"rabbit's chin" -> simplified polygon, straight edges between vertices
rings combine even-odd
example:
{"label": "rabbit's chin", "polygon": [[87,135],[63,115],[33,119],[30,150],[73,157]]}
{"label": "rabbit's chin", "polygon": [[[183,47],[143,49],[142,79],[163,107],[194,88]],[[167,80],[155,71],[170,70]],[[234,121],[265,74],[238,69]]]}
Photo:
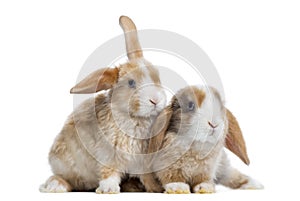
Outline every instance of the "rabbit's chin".
{"label": "rabbit's chin", "polygon": [[131,113],[131,116],[136,117],[146,118],[153,117],[157,116],[160,112],[162,110],[159,108],[154,108],[154,107],[150,109],[148,108],[143,110],[139,110],[141,111]]}

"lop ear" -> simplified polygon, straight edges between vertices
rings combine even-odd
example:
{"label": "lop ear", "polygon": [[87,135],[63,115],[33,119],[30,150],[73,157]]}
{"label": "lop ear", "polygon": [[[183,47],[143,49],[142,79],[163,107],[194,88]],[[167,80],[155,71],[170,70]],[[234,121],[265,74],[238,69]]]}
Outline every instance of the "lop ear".
{"label": "lop ear", "polygon": [[227,133],[225,142],[226,148],[227,148],[241,159],[245,164],[249,165],[250,163],[250,161],[247,154],[246,145],[243,137],[242,132],[236,119],[232,113],[227,109],[226,108],[226,113],[228,121],[228,133]]}
{"label": "lop ear", "polygon": [[119,70],[118,68],[104,68],[95,71],[90,74],[85,78],[73,87],[70,91],[70,93],[75,94],[85,94],[94,93],[102,90],[106,90],[110,88],[116,83],[117,83],[118,78]]}
{"label": "lop ear", "polygon": [[151,129],[151,136],[154,136],[150,139],[148,149],[148,153],[153,153],[159,150],[160,149],[164,139],[166,132],[168,128],[171,117],[173,113],[172,107],[168,106],[160,113],[154,122]]}

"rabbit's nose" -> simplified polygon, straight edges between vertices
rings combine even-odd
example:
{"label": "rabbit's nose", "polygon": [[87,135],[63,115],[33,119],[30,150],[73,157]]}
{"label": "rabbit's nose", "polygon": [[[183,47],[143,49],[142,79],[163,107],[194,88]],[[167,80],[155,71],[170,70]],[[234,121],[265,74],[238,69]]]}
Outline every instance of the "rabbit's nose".
{"label": "rabbit's nose", "polygon": [[213,125],[209,120],[208,122],[209,126],[213,128],[215,128],[219,125]]}
{"label": "rabbit's nose", "polygon": [[158,104],[157,103],[157,101],[153,99],[149,99],[150,102],[154,105]]}

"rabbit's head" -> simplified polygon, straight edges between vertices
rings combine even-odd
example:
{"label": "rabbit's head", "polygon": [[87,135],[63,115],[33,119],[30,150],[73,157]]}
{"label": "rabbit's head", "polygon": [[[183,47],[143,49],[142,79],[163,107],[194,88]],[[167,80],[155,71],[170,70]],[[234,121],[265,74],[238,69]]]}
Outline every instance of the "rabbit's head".
{"label": "rabbit's head", "polygon": [[245,143],[240,129],[238,123],[230,111],[225,107],[221,98],[217,90],[211,87],[203,86],[189,86],[182,89],[175,94],[171,101],[171,104],[162,111],[155,122],[151,132],[152,137],[149,147],[149,153],[157,151],[162,144],[165,134],[168,132],[177,133],[176,141],[172,144],[183,144],[188,150],[190,146],[199,150],[200,153],[205,157],[217,144],[221,145],[225,144],[226,147],[239,157],[244,163],[249,164],[249,160],[247,155]]}
{"label": "rabbit's head", "polygon": [[196,141],[208,141],[214,143],[224,135],[224,130],[227,126],[225,111],[225,107],[223,106],[222,101],[217,91],[212,88],[206,87],[201,87],[191,86],[183,89],[177,92],[172,101],[173,109],[177,120],[181,120],[179,124],[173,124],[178,128],[178,133],[189,137]]}
{"label": "rabbit's head", "polygon": [[227,127],[227,122],[225,108],[222,103],[222,101],[217,91],[209,87],[204,87],[190,86],[182,89],[176,93],[172,100],[173,115],[171,121],[169,131],[176,133],[176,144],[183,145],[187,150],[190,146],[193,150],[198,151],[202,158],[206,157],[213,150],[216,145],[222,146],[224,140]]}
{"label": "rabbit's head", "polygon": [[166,96],[164,91],[160,84],[159,72],[152,64],[143,58],[143,53],[139,43],[135,24],[133,23],[131,19],[125,16],[120,16],[120,24],[124,31],[125,37],[128,62],[117,67],[113,68],[106,68],[100,69],[90,74],[71,89],[71,93],[95,93],[99,91],[111,89],[109,95],[112,109],[118,112],[125,113],[133,117],[148,117],[157,115],[164,107],[166,102]]}

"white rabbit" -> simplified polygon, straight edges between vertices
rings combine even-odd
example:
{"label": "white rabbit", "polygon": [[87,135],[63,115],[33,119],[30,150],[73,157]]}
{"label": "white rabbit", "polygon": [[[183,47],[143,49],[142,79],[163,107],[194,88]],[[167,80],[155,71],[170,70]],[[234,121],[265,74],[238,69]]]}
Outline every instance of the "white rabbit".
{"label": "white rabbit", "polygon": [[[245,143],[237,121],[230,111],[224,107],[219,94],[215,89],[208,87],[189,86],[176,93],[171,102],[159,115],[154,123],[152,130],[152,137],[149,144],[149,148],[148,152],[153,154],[151,161],[151,167],[164,188],[166,193],[190,193],[190,190],[195,193],[211,193],[215,192],[215,183],[219,183],[231,188],[248,189],[259,189],[264,188],[259,182],[231,167],[224,150],[225,146],[238,156],[244,163],[249,164]],[[153,175],[149,174],[143,176],[143,178],[147,191],[152,191],[151,187],[147,186],[147,180],[151,183],[153,179]]]}
{"label": "white rabbit", "polygon": [[166,102],[165,92],[160,86],[159,72],[154,66],[143,58],[143,54],[138,40],[136,28],[131,19],[125,16],[120,16],[120,24],[124,31],[125,35],[128,62],[117,67],[113,68],[104,68],[93,72],[71,89],[71,93],[79,94],[82,93],[95,93],[104,90],[108,90],[107,92],[98,94],[95,98],[89,99],[84,102],[70,115],[58,136],[55,140],[49,154],[49,161],[54,175],[49,178],[40,188],[40,192],[53,192],[86,191],[96,189],[96,193],[119,193],[121,180],[125,173],[131,173],[137,171],[143,160],[140,155],[146,152],[150,127],[154,119],[165,106]]}

